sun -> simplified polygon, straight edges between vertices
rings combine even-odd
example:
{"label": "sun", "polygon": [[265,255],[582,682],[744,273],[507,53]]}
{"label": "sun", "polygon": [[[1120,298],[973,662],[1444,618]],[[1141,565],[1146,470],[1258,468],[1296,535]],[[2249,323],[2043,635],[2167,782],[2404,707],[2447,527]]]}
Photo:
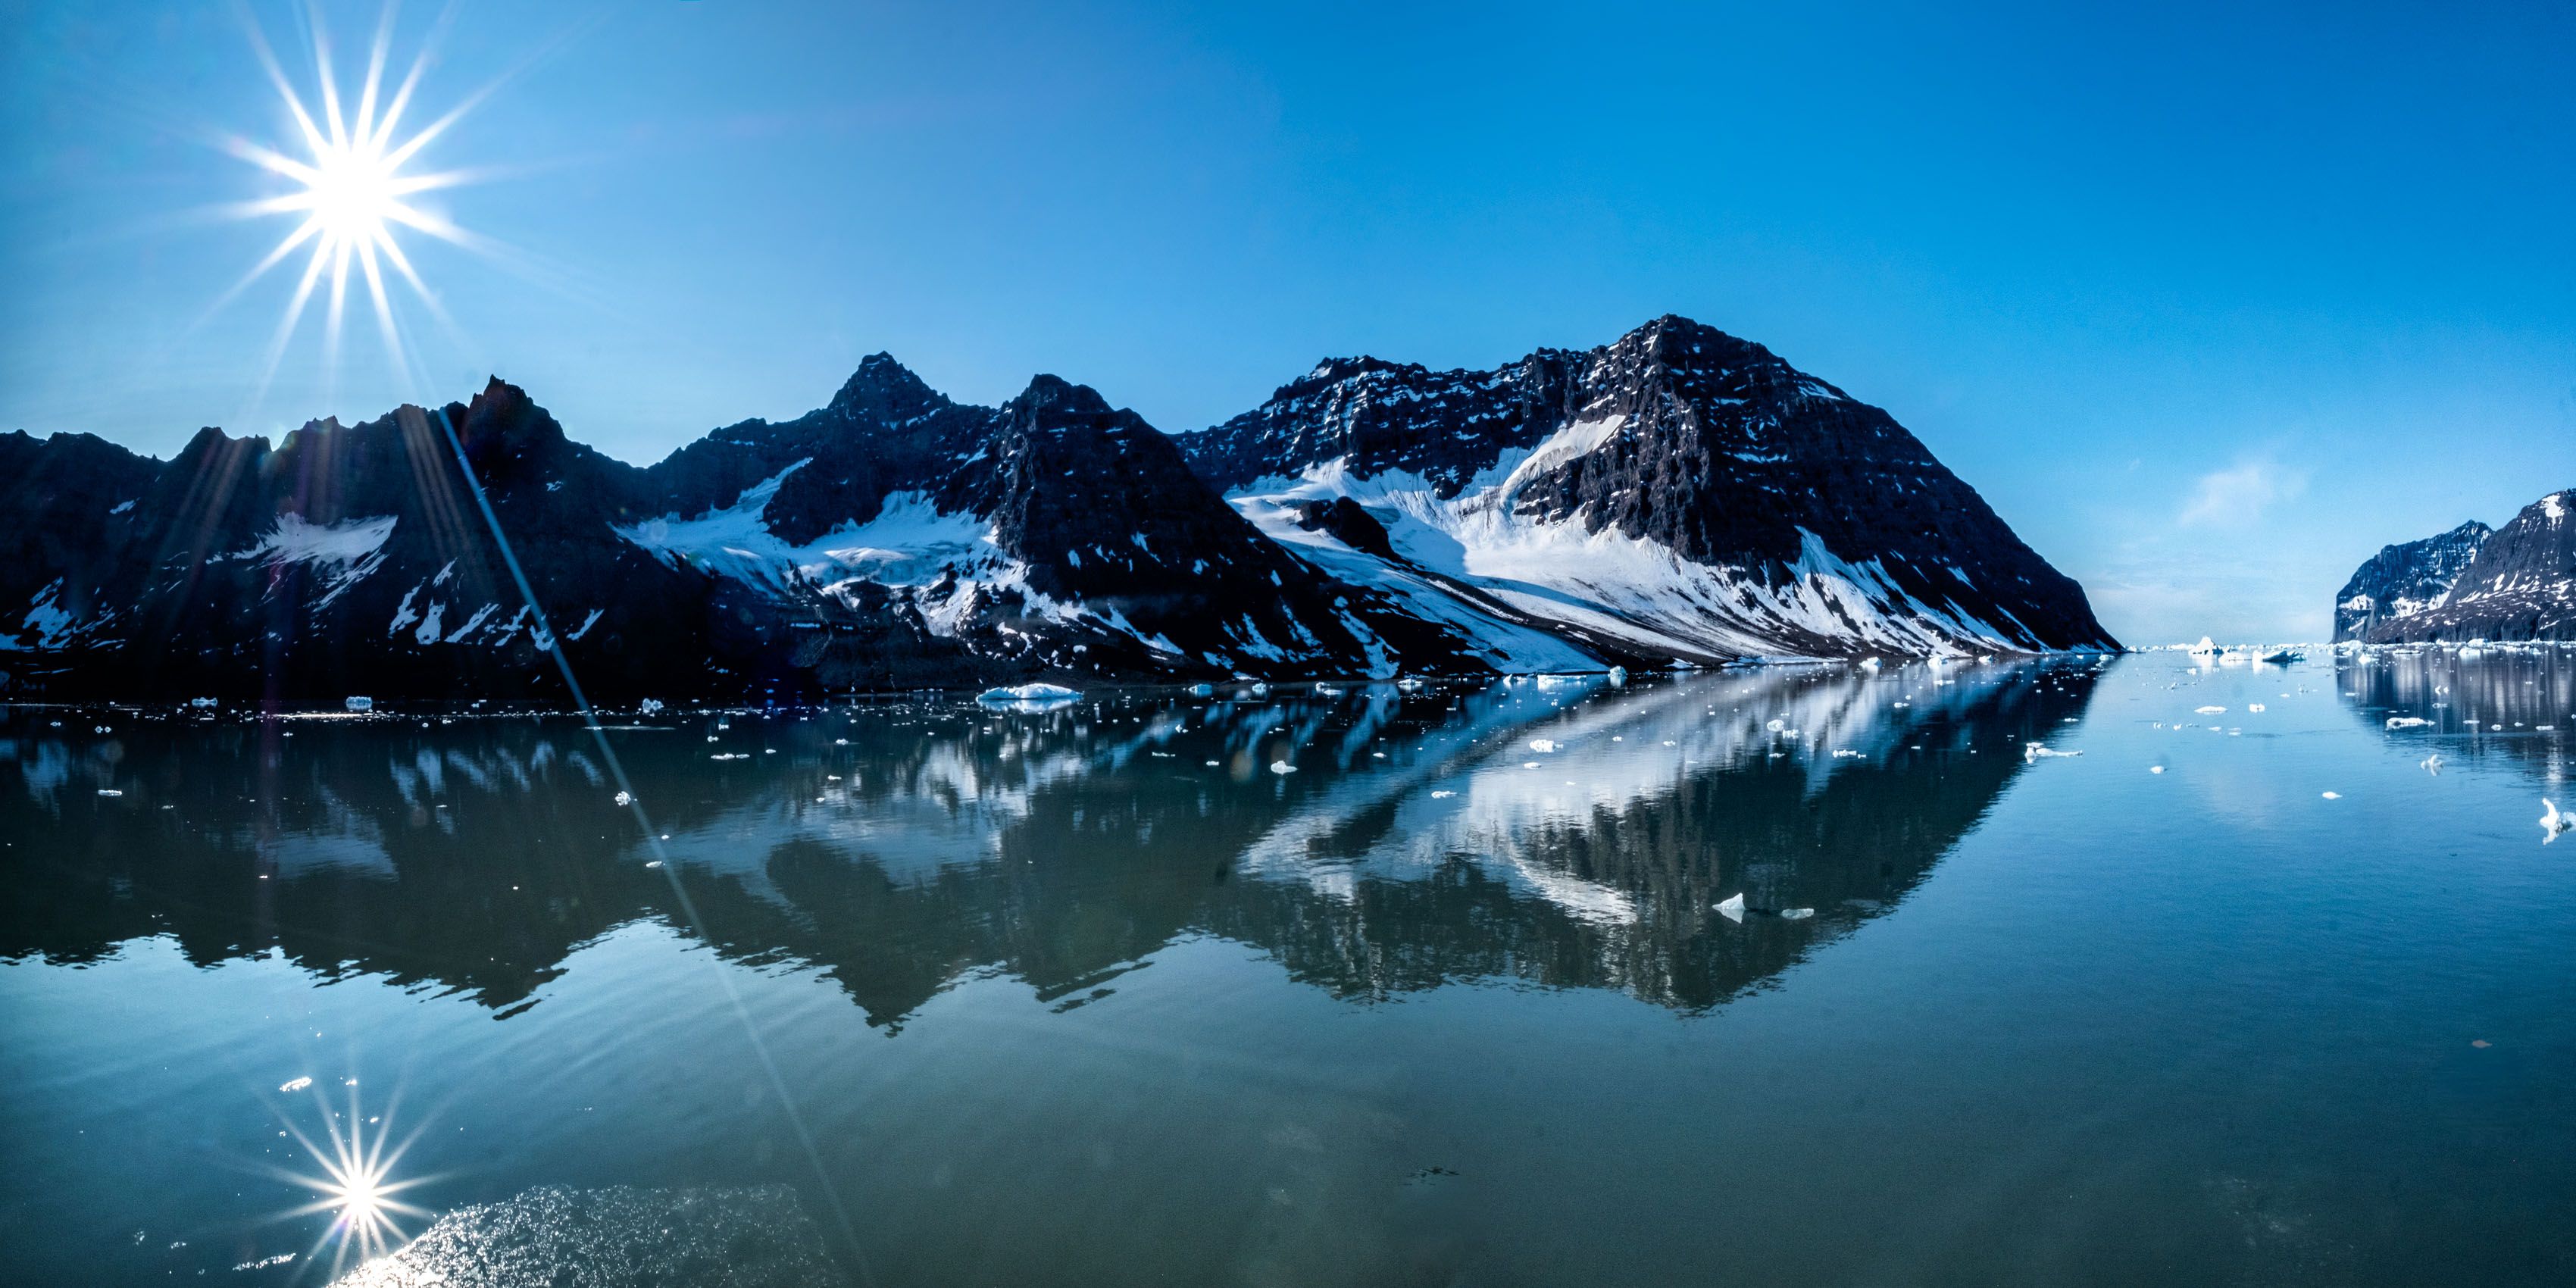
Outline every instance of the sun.
{"label": "sun", "polygon": [[362,279],[389,357],[405,384],[411,381],[411,361],[385,280],[389,276],[401,278],[419,304],[444,323],[446,315],[404,249],[397,230],[415,232],[475,250],[479,240],[411,200],[416,194],[469,182],[474,174],[465,170],[422,171],[415,165],[425,148],[447,131],[482,95],[473,95],[444,115],[405,135],[402,130],[430,59],[427,45],[416,55],[407,74],[387,92],[386,71],[394,12],[388,5],[375,37],[354,104],[345,105],[319,12],[311,16],[317,112],[299,92],[256,25],[248,26],[252,50],[283,102],[295,141],[274,148],[236,135],[223,139],[225,149],[282,181],[283,192],[233,208],[245,217],[293,217],[293,228],[217,302],[217,309],[300,251],[305,265],[273,338],[259,385],[263,393],[313,297],[327,286],[326,362],[335,361],[351,277]]}

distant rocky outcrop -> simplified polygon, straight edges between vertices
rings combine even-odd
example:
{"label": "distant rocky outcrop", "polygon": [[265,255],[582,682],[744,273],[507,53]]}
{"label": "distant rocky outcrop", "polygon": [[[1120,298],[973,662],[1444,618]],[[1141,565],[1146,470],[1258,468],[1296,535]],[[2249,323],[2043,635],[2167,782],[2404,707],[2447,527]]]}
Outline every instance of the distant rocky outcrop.
{"label": "distant rocky outcrop", "polygon": [[2367,639],[2380,624],[2422,613],[2440,603],[2493,531],[2484,523],[2471,520],[2446,533],[2411,542],[2388,545],[2359,568],[2336,596],[2333,641],[2341,642]]}
{"label": "distant rocky outcrop", "polygon": [[2378,622],[2362,637],[2370,642],[2576,640],[2576,515],[2576,489],[2543,495],[2486,538],[2437,603]]}

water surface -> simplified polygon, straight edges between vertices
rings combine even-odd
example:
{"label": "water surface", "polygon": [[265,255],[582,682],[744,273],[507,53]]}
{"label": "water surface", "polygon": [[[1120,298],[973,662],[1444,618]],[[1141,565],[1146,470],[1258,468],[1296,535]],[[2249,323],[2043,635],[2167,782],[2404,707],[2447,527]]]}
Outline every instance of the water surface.
{"label": "water surface", "polygon": [[[348,1265],[314,1186],[335,1127],[396,1142],[394,1244],[446,1214],[516,1198],[739,1215],[725,1239],[814,1240],[849,1283],[2498,1283],[2576,1278],[2576,836],[2544,846],[2540,798],[2560,795],[2576,717],[2576,655],[2489,651],[2196,669],[2184,658],[1702,673],[1670,679],[1252,694],[1101,693],[1051,712],[997,713],[939,696],[804,711],[660,714],[594,736],[571,718],[417,712],[352,721],[14,707],[0,726],[0,1147],[0,1237],[15,1281],[321,1283]],[[647,821],[615,801],[621,766]]]}

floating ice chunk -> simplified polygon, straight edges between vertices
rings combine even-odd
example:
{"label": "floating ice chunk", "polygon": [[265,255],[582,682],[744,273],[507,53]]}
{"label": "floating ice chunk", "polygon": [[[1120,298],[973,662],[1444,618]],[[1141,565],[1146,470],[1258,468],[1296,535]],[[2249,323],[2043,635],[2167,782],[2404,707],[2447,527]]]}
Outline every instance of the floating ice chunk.
{"label": "floating ice chunk", "polygon": [[350,712],[367,712],[372,710],[373,703],[371,697],[359,695],[352,695],[344,698],[344,709]]}
{"label": "floating ice chunk", "polygon": [[2443,759],[2437,751],[2418,764],[2430,774],[2438,776],[2441,770]]}
{"label": "floating ice chunk", "polygon": [[106,788],[97,789],[97,796],[112,798],[120,797],[124,794],[121,789]]}
{"label": "floating ice chunk", "polygon": [[2340,793],[2329,790],[2321,793],[2321,798],[2329,800],[2341,799]]}
{"label": "floating ice chunk", "polygon": [[2544,834],[2544,844],[2552,842],[2561,834],[2576,827],[2576,812],[2561,812],[2549,798],[2543,798],[2544,812],[2539,821]]}
{"label": "floating ice chunk", "polygon": [[1881,664],[1880,659],[1873,656],[1863,659],[1859,664],[1862,669],[1873,671],[1880,669]]}
{"label": "floating ice chunk", "polygon": [[1268,695],[1269,687],[1266,683],[1256,682],[1251,687],[1250,692],[1257,697],[1263,697]]}
{"label": "floating ice chunk", "polygon": [[1550,739],[1532,739],[1528,744],[1531,750],[1543,753],[1551,753],[1557,750],[1557,743]]}
{"label": "floating ice chunk", "polygon": [[1204,762],[1205,767],[1219,767],[1221,762],[1212,758]]}
{"label": "floating ice chunk", "polygon": [[1765,723],[1765,730],[1776,733],[1781,732],[1786,728],[1784,720],[1775,718]]}
{"label": "floating ice chunk", "polygon": [[2162,774],[2166,771],[2166,767],[2162,765],[2154,765],[2149,768],[2150,774]]}
{"label": "floating ice chunk", "polygon": [[1851,749],[1835,749],[1832,754],[1836,758],[1864,758],[1865,753]]}
{"label": "floating ice chunk", "polygon": [[281,1093],[291,1093],[309,1088],[314,1080],[309,1076],[299,1076],[280,1085],[278,1089]]}
{"label": "floating ice chunk", "polygon": [[1535,770],[1541,767],[1541,762],[1537,761],[1528,761],[1523,764],[1523,768]]}
{"label": "floating ice chunk", "polygon": [[2205,715],[2223,713],[2228,709],[2224,706],[2218,705],[2205,705],[2195,709],[2196,713]]}
{"label": "floating ice chunk", "polygon": [[1317,683],[1313,689],[1314,693],[1320,696],[1342,696],[1345,690],[1321,683]]}
{"label": "floating ice chunk", "polygon": [[2260,713],[2266,710],[2265,704],[2259,703],[2249,703],[2246,709],[2250,713]]}
{"label": "floating ice chunk", "polygon": [[1454,797],[1456,794],[1454,790],[1443,790],[1435,790],[1430,793],[1432,799],[1445,799]]}
{"label": "floating ice chunk", "polygon": [[630,792],[622,790],[615,794],[614,803],[621,807],[633,805],[634,798]]}
{"label": "floating ice chunk", "polygon": [[1784,920],[1804,920],[1814,916],[1814,909],[1810,907],[1781,909],[1777,915]]}
{"label": "floating ice chunk", "polygon": [[1061,686],[1043,682],[989,689],[978,695],[978,705],[1024,711],[1044,709],[1073,702],[1080,697],[1080,692]]}
{"label": "floating ice chunk", "polygon": [[1280,776],[1297,772],[1297,767],[1283,759],[1273,761],[1269,766],[1269,771]]}
{"label": "floating ice chunk", "polygon": [[2433,722],[2426,718],[2410,716],[2393,716],[2386,719],[2384,727],[2391,730],[2427,726]]}
{"label": "floating ice chunk", "polygon": [[1188,691],[1193,697],[1211,697],[1214,693],[1214,685],[1207,683],[1200,683],[1191,685]]}
{"label": "floating ice chunk", "polygon": [[1623,687],[1628,679],[1628,673],[1624,667],[1614,666],[1608,671],[1608,683],[1614,687]]}
{"label": "floating ice chunk", "polygon": [[1741,922],[1746,910],[1745,898],[1740,892],[1714,905],[1716,911],[1734,921]]}
{"label": "floating ice chunk", "polygon": [[648,716],[657,714],[664,710],[664,704],[658,699],[647,698],[641,701],[638,707],[638,714]]}
{"label": "floating ice chunk", "polygon": [[2026,763],[2042,758],[2069,758],[2083,755],[2082,751],[2062,751],[2049,748],[2040,743],[2025,743],[2024,754]]}

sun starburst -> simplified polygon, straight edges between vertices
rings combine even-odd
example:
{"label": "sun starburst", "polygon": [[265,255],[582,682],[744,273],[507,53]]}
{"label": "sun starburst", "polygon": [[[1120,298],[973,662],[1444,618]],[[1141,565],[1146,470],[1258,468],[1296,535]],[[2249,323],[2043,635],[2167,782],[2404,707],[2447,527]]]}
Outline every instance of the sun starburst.
{"label": "sun starburst", "polygon": [[254,54],[276,88],[294,128],[295,142],[285,151],[236,136],[224,139],[227,150],[285,181],[288,190],[238,208],[246,216],[293,216],[296,225],[218,301],[218,307],[303,250],[304,267],[271,342],[259,385],[263,392],[315,294],[327,285],[326,366],[336,360],[351,276],[362,278],[396,377],[411,383],[411,364],[385,278],[399,276],[424,308],[444,322],[446,315],[397,239],[401,228],[472,249],[477,241],[451,222],[411,201],[418,194],[471,181],[468,170],[422,171],[415,166],[423,150],[455,124],[481,96],[476,95],[407,135],[402,129],[430,59],[426,41],[400,82],[385,94],[394,11],[389,4],[380,20],[354,106],[344,108],[327,35],[318,12],[311,19],[318,114],[300,94],[255,23],[249,32]]}

